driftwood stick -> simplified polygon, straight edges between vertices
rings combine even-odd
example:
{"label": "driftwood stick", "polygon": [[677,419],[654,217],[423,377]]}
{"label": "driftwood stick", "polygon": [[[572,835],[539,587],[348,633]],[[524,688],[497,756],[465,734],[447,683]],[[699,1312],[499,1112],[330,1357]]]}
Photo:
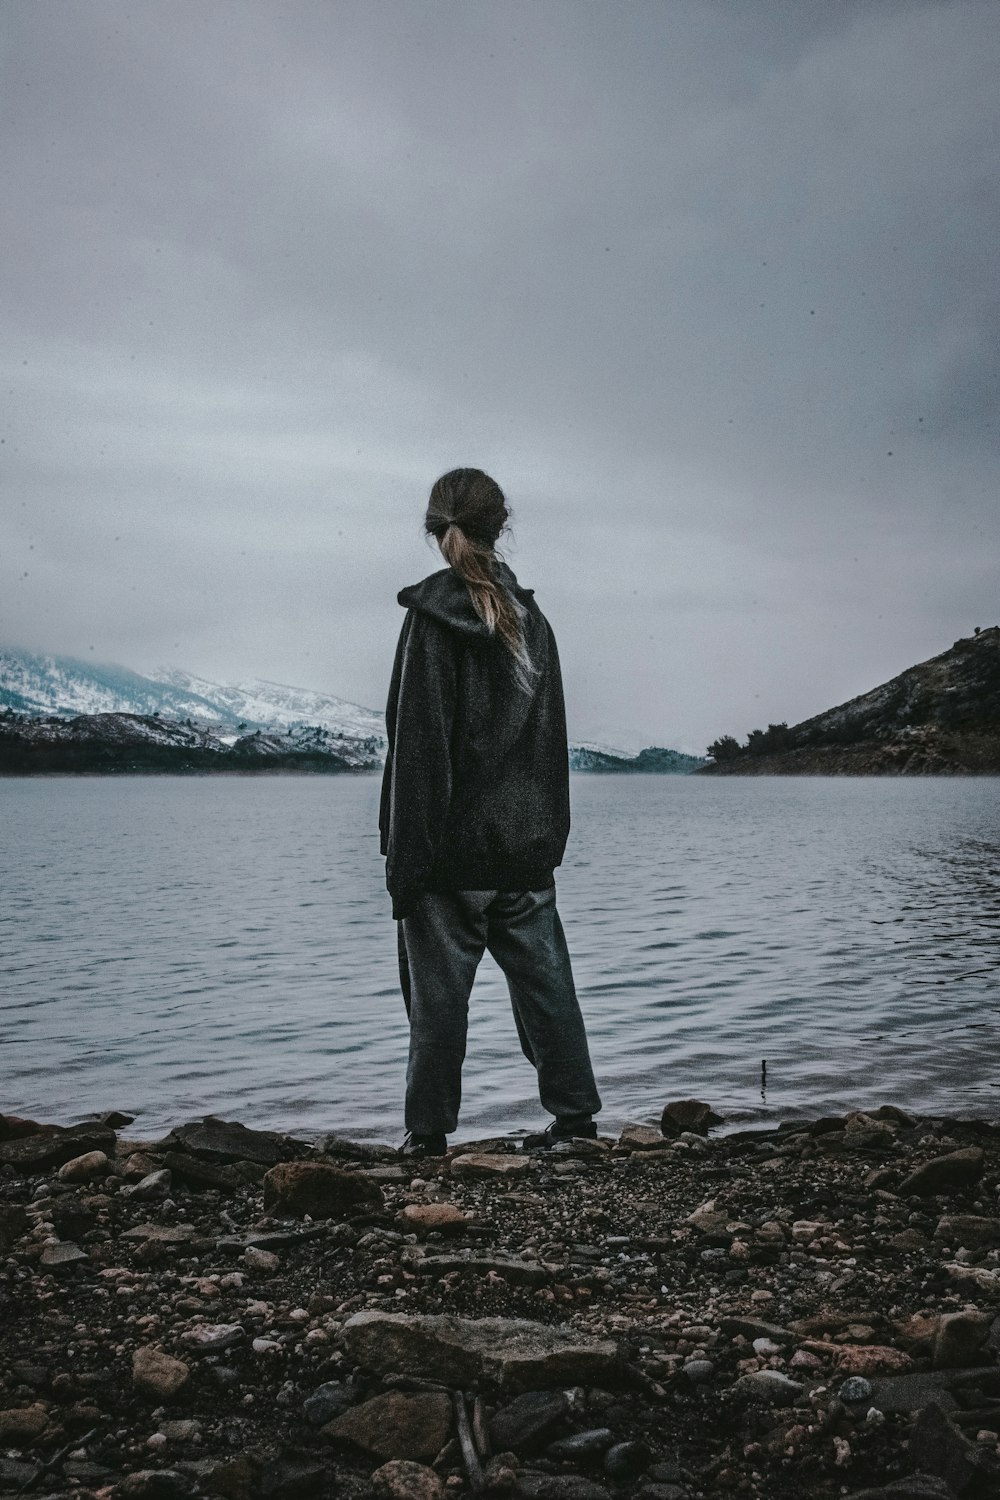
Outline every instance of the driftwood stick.
{"label": "driftwood stick", "polygon": [[452,1396],[456,1422],[457,1435],[464,1463],[470,1484],[475,1493],[484,1488],[485,1478],[473,1438],[469,1422],[464,1393],[460,1391],[453,1391]]}
{"label": "driftwood stick", "polygon": [[100,1429],[95,1427],[81,1437],[72,1439],[38,1467],[37,1471],[24,1482],[15,1493],[19,1495],[27,1493],[41,1477],[59,1464],[68,1454],[73,1449],[84,1446],[99,1435]]}
{"label": "driftwood stick", "polygon": [[473,1402],[472,1421],[472,1433],[480,1459],[486,1459],[490,1457],[492,1451],[482,1396],[476,1395]]}

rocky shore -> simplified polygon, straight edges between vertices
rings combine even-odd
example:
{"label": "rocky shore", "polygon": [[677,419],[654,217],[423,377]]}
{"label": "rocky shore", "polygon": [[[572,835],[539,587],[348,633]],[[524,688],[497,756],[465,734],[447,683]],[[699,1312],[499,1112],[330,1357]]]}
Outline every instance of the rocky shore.
{"label": "rocky shore", "polygon": [[914,1118],[895,1108],[718,1135],[708,1106],[681,1100],[665,1107],[661,1126],[637,1125],[610,1139],[526,1154],[507,1138],[461,1145],[440,1161],[402,1162],[391,1149],[329,1137],[308,1141],[207,1117],[148,1141],[129,1134],[130,1117],[116,1114],[64,1127],[0,1115],[0,1494],[127,1500],[358,1498],[433,1500],[472,1493],[523,1500],[695,1500],[715,1496],[932,1500],[1000,1496],[1000,1126],[973,1120]]}

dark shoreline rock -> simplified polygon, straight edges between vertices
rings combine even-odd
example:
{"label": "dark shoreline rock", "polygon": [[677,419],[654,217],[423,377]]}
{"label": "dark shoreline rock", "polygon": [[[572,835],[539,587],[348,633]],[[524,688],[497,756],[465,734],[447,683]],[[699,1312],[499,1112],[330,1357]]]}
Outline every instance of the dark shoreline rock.
{"label": "dark shoreline rock", "polygon": [[[15,1148],[0,1167],[0,1488],[31,1481],[39,1497],[74,1492],[78,1500],[349,1496],[470,1493],[458,1410],[491,1494],[658,1500],[766,1494],[769,1500],[833,1500],[844,1493],[905,1496],[969,1493],[994,1482],[1000,1455],[1000,1129],[986,1121],[916,1117],[889,1108],[718,1136],[703,1115],[658,1147],[641,1127],[578,1149],[523,1154],[506,1142],[467,1143],[438,1162],[404,1163],[386,1150],[330,1139],[313,1144],[206,1116],[144,1143],[94,1120],[68,1128],[20,1120],[0,1143]],[[280,1190],[314,1178],[330,1195],[296,1200]]]}

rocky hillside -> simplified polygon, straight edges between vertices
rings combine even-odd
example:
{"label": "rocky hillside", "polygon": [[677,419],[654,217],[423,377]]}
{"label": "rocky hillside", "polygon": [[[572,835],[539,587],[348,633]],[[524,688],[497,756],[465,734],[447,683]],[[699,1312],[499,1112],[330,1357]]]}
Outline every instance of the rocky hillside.
{"label": "rocky hillside", "polygon": [[634,755],[584,744],[570,746],[570,770],[604,773],[626,773],[689,774],[705,764],[704,759],[663,747],[646,747]]}
{"label": "rocky hillside", "polygon": [[792,727],[782,724],[751,732],[745,745],[725,736],[711,748],[716,761],[704,769],[711,774],[1000,774],[1000,627],[991,627],[959,640],[945,652],[907,670],[873,690]]}

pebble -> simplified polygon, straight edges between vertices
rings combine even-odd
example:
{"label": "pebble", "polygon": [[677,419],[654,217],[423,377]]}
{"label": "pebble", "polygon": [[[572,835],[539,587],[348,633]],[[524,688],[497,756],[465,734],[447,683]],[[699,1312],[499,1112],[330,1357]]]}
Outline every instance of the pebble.
{"label": "pebble", "polygon": [[838,1397],[847,1404],[856,1404],[871,1399],[873,1389],[871,1382],[862,1376],[854,1375],[843,1381],[838,1390]]}
{"label": "pebble", "polygon": [[181,1341],[193,1354],[200,1355],[216,1354],[245,1340],[245,1332],[240,1324],[221,1324],[199,1324],[181,1334]]}
{"label": "pebble", "polygon": [[248,1269],[269,1274],[277,1271],[280,1266],[280,1258],[273,1252],[250,1245],[244,1252],[242,1258]]}

